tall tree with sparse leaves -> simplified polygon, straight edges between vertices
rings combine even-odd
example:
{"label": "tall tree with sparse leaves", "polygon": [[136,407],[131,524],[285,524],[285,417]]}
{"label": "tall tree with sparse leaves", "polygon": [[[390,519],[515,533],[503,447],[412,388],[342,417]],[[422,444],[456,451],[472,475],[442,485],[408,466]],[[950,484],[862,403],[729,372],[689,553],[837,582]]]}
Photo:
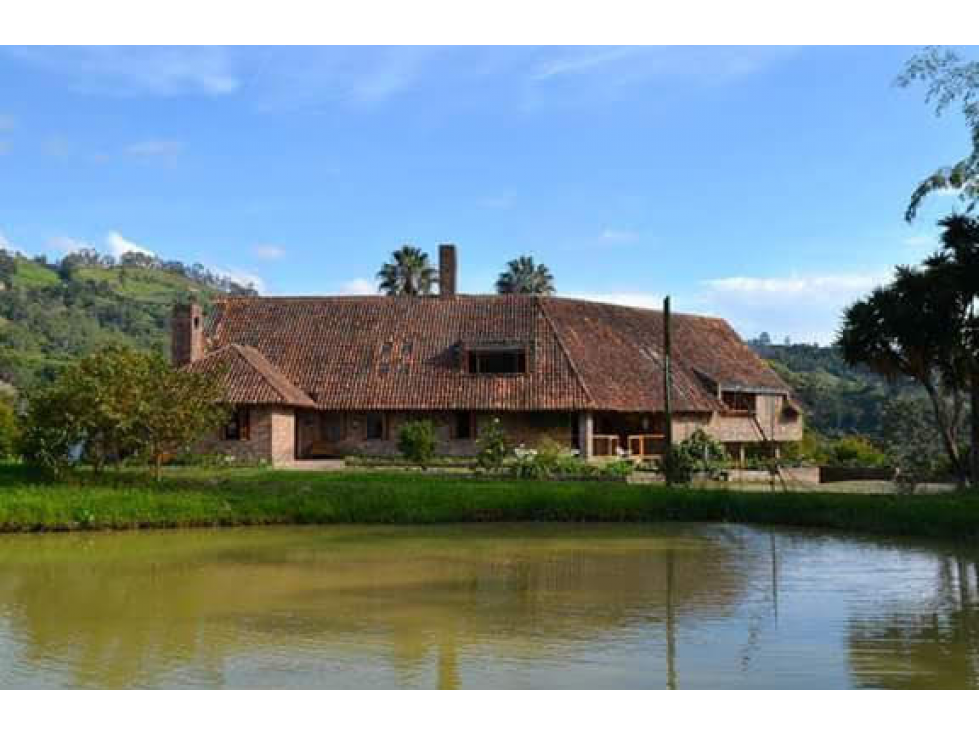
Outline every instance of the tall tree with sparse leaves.
{"label": "tall tree with sparse leaves", "polygon": [[955,51],[938,47],[928,47],[911,58],[897,81],[899,86],[906,87],[920,83],[926,86],[926,99],[940,116],[954,105],[958,107],[970,131],[971,151],[959,161],[939,168],[921,182],[913,192],[904,217],[910,222],[915,218],[922,203],[928,196],[938,191],[956,190],[970,213],[979,203],[979,61],[965,60]]}
{"label": "tall tree with sparse leaves", "polygon": [[496,289],[499,294],[551,295],[555,294],[554,280],[553,276],[545,264],[536,265],[533,258],[529,256],[522,256],[509,262],[505,271],[501,273],[496,283]]}
{"label": "tall tree with sparse leaves", "polygon": [[419,248],[406,245],[392,253],[391,260],[383,265],[378,272],[376,277],[379,282],[378,288],[384,294],[393,296],[400,295],[420,296],[430,294],[434,285],[438,281],[436,269],[431,266],[428,255]]}

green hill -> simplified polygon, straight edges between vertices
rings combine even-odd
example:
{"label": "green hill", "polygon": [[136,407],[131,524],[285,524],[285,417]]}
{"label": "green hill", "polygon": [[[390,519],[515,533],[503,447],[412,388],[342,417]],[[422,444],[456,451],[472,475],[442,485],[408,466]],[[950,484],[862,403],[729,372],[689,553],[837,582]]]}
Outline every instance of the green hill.
{"label": "green hill", "polygon": [[223,292],[248,292],[227,279],[216,275],[199,265],[186,266],[178,262],[164,262],[143,255],[127,254],[118,262],[90,251],[69,255],[57,263],[48,263],[42,258],[30,259],[0,250],[0,380],[22,390],[51,379],[60,366],[78,356],[105,345],[118,344],[164,352],[168,349],[168,328],[171,305],[194,296],[206,305],[214,296]]}
{"label": "green hill", "polygon": [[824,435],[835,436],[854,434],[878,437],[882,423],[882,413],[889,399],[899,396],[917,396],[921,391],[906,381],[891,384],[867,370],[848,366],[836,348],[805,344],[774,345],[765,340],[755,340],[747,343],[774,368],[791,387],[806,409],[807,425]]}

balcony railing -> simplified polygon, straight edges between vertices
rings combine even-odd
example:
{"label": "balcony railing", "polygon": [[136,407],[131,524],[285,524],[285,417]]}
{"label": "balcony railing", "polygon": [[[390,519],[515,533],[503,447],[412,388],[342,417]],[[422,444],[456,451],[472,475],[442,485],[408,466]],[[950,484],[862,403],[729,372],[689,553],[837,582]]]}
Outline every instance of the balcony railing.
{"label": "balcony railing", "polygon": [[665,448],[665,437],[660,434],[640,434],[627,436],[624,447],[619,435],[609,435],[595,434],[592,441],[592,455],[597,458],[618,456],[620,448],[627,449],[631,458],[640,459],[663,455]]}

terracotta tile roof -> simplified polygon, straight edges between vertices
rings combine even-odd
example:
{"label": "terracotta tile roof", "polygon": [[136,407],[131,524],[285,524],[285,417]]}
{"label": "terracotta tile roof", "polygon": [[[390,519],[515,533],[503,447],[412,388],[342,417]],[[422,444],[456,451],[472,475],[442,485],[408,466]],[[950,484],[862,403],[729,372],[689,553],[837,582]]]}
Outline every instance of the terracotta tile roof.
{"label": "terracotta tile roof", "polygon": [[216,350],[188,366],[191,371],[218,371],[222,374],[227,401],[237,404],[281,404],[302,407],[315,407],[315,403],[273,365],[254,347],[232,344]]}
{"label": "terracotta tile roof", "polygon": [[[552,297],[460,295],[452,298],[363,296],[339,297],[233,297],[218,301],[206,327],[209,350],[223,350],[232,345],[254,348],[290,384],[313,399],[320,408],[343,410],[662,410],[662,314],[656,311]],[[721,409],[713,383],[789,392],[779,377],[743,343],[723,320],[677,314],[674,318],[674,409],[680,411],[711,411]],[[518,375],[472,375],[462,370],[462,351],[476,344],[527,344],[527,373]],[[233,390],[251,394],[244,386],[239,387],[233,377]],[[202,366],[219,352],[202,359]]]}

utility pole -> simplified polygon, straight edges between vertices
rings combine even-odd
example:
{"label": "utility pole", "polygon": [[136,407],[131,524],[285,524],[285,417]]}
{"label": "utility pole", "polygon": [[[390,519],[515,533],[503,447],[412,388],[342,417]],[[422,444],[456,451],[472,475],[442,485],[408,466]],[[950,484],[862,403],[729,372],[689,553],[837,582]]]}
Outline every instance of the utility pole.
{"label": "utility pole", "polygon": [[672,410],[671,334],[671,320],[670,297],[666,296],[663,302],[663,378],[665,423],[664,436],[665,442],[664,463],[666,467],[672,467],[673,439]]}

